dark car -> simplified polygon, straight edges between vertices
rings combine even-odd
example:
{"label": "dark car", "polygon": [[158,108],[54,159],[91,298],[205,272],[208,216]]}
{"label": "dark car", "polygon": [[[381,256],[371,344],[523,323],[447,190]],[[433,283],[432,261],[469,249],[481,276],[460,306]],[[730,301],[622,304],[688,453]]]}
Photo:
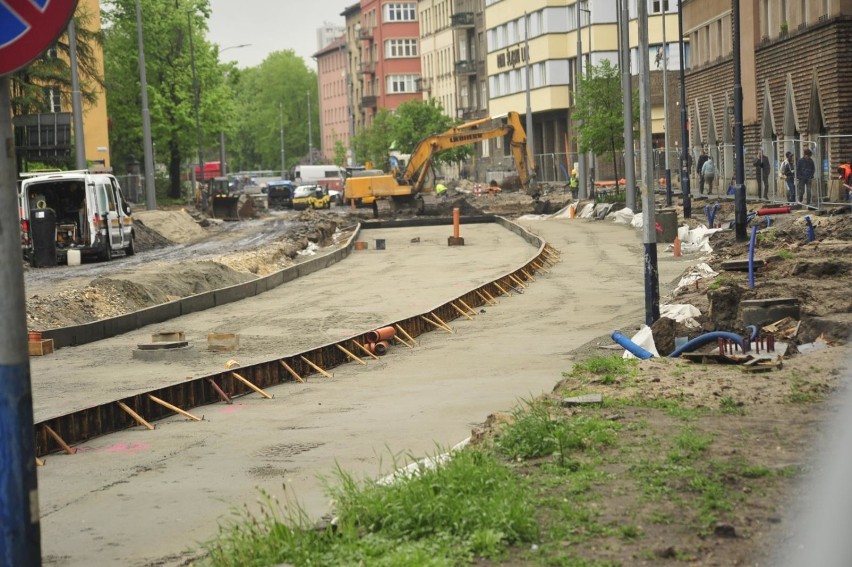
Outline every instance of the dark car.
{"label": "dark car", "polygon": [[268,183],[267,188],[268,206],[271,208],[293,208],[293,198],[296,185],[291,181],[284,180],[280,181],[272,181]]}

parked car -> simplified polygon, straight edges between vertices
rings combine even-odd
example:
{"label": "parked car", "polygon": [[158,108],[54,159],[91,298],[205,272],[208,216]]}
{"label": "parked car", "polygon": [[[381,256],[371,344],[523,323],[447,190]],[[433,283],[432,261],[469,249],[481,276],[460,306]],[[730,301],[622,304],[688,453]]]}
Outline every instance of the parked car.
{"label": "parked car", "polygon": [[316,185],[303,185],[296,188],[293,199],[293,208],[297,210],[304,210],[308,208],[319,209],[326,209],[330,208],[330,197],[326,188]]}
{"label": "parked car", "polygon": [[266,191],[268,200],[268,206],[271,208],[293,208],[293,199],[296,186],[292,181],[283,180],[279,181],[269,181]]}

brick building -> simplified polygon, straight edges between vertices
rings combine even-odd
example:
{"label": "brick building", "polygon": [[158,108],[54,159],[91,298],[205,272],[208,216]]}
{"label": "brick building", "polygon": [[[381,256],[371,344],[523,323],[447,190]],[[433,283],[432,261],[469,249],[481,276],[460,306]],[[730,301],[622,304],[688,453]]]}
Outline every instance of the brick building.
{"label": "brick building", "polygon": [[334,162],[336,141],[342,143],[344,148],[350,148],[350,136],[353,132],[354,124],[351,124],[348,55],[345,37],[341,36],[313,55],[317,63],[317,74],[319,86],[319,108],[321,139],[321,150],[324,158],[329,164]]}
{"label": "brick building", "polygon": [[[790,150],[798,157],[806,147],[812,149],[817,167],[817,185],[821,201],[837,199],[838,194],[830,180],[838,164],[852,158],[852,90],[843,87],[852,59],[852,0],[791,1],[787,0],[740,0],[740,39],[746,178],[750,193],[756,190],[752,162],[758,147],[768,154],[775,172],[785,152]],[[718,160],[724,180],[734,175],[733,113],[732,4],[730,0],[683,0],[684,29],[693,47],[686,80],[690,125],[690,145],[694,154],[703,146]],[[776,193],[780,200],[784,191],[779,187]],[[771,175],[771,185],[779,175]]]}

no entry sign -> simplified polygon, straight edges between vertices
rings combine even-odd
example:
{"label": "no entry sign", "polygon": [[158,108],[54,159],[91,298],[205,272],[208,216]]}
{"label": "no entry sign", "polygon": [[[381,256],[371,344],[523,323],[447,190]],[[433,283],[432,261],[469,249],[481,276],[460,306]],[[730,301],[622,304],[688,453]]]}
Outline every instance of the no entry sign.
{"label": "no entry sign", "polygon": [[77,5],[77,0],[0,0],[0,75],[9,74],[25,66],[42,54],[56,39],[66,27]]}

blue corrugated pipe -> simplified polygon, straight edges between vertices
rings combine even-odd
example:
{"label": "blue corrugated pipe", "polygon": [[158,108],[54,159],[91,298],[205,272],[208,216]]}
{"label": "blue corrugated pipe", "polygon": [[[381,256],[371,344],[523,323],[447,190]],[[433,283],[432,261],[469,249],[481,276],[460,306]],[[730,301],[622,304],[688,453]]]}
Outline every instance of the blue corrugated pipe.
{"label": "blue corrugated pipe", "polygon": [[[737,334],[723,331],[715,331],[704,334],[689,341],[669,355],[670,358],[674,358],[679,357],[682,353],[691,351],[705,344],[715,341],[720,338],[727,339],[732,339],[738,345],[748,347],[749,343],[744,341],[743,337]],[[611,336],[614,341],[639,359],[645,360],[654,357],[652,353],[646,350],[618,331],[614,331]],[[755,330],[752,336],[756,336],[758,330]]]}
{"label": "blue corrugated pipe", "polygon": [[751,331],[749,337],[750,341],[754,341],[757,337],[759,333],[760,329],[760,327],[756,325],[749,325],[745,328]]}
{"label": "blue corrugated pipe", "polygon": [[807,225],[807,238],[808,242],[812,242],[815,238],[815,232],[810,215],[806,215],[804,218]]}
{"label": "blue corrugated pipe", "polygon": [[618,331],[614,331],[611,336],[612,339],[626,350],[638,358],[644,360],[654,357],[653,353],[646,350]]}

